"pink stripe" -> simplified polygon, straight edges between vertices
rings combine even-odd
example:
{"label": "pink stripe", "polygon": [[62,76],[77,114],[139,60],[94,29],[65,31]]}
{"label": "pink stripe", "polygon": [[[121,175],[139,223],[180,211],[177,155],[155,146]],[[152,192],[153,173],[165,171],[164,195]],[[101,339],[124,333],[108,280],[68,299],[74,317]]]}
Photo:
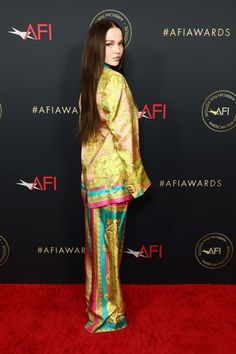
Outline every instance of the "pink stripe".
{"label": "pink stripe", "polygon": [[105,188],[105,186],[98,186],[100,187],[87,188],[87,191],[90,191],[97,190]]}
{"label": "pink stripe", "polygon": [[88,206],[90,208],[95,208],[111,204],[115,203],[119,203],[129,200],[133,199],[133,196],[131,195],[127,195],[129,196],[126,196],[118,198],[110,199],[105,201],[94,203],[89,203]]}
{"label": "pink stripe", "polygon": [[95,264],[95,245],[94,222],[94,211],[91,210],[91,229],[92,247],[92,302],[91,306],[92,310],[96,313],[96,301],[95,303],[96,297],[96,277],[95,267],[96,269],[94,262]]}

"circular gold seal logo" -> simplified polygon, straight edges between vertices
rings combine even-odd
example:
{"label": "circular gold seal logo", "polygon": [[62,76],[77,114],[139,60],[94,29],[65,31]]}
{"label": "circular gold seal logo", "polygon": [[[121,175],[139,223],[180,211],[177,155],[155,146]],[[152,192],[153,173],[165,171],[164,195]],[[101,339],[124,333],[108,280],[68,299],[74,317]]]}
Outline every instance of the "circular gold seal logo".
{"label": "circular gold seal logo", "polygon": [[4,264],[7,260],[9,256],[9,246],[5,238],[3,238],[0,234],[0,266]]}
{"label": "circular gold seal logo", "polygon": [[228,264],[231,259],[233,255],[233,245],[230,239],[225,235],[220,233],[214,232],[215,233],[210,233],[202,237],[197,243],[195,249],[195,255],[198,262],[203,266],[209,269],[216,269],[221,268]]}
{"label": "circular gold seal logo", "polygon": [[117,10],[113,9],[108,9],[100,12],[93,18],[90,24],[90,28],[92,25],[92,24],[100,20],[104,19],[108,19],[113,20],[119,24],[123,30],[124,35],[125,47],[127,48],[131,40],[132,36],[132,28],[129,19],[121,12]]}
{"label": "circular gold seal logo", "polygon": [[214,92],[207,97],[203,104],[202,109],[202,118],[207,127],[214,131],[219,132],[224,132],[228,131],[232,129],[236,126],[236,96],[233,92],[226,90],[220,90]]}

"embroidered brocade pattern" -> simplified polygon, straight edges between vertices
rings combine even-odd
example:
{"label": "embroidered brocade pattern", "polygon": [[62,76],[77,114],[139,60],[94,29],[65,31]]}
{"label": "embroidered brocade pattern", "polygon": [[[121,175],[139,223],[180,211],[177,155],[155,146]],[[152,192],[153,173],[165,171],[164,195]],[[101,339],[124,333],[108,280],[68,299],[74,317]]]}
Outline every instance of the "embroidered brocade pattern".
{"label": "embroidered brocade pattern", "polygon": [[93,333],[118,330],[127,326],[126,317],[126,306],[123,297],[119,274],[119,270],[122,258],[123,252],[124,239],[126,216],[128,205],[127,203],[109,205],[104,208],[99,208],[91,209],[85,203],[85,238],[86,242],[85,263],[86,287],[86,297],[87,303],[86,310],[88,318],[85,327],[88,332]]}
{"label": "embroidered brocade pattern", "polygon": [[[91,207],[95,207],[101,203],[108,202],[115,199],[120,200],[129,196],[136,198],[144,193],[151,183],[144,169],[141,158],[139,148],[139,134],[138,109],[135,103],[127,82],[121,74],[111,69],[105,69],[99,80],[97,90],[97,104],[102,123],[101,134],[89,141],[89,143],[82,145],[81,154],[82,167],[81,180],[81,192],[84,202],[87,198],[88,203]],[[116,186],[120,186],[120,188],[113,188]]]}

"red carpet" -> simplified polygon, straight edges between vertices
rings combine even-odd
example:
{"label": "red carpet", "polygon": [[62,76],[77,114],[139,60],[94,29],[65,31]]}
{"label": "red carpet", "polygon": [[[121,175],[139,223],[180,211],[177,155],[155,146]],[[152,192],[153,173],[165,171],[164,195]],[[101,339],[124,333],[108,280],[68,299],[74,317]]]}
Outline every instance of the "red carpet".
{"label": "red carpet", "polygon": [[71,354],[83,353],[90,354],[142,353],[175,354],[236,354],[236,285],[207,285],[203,284],[159,285],[122,285],[127,308],[127,327],[115,332],[100,333],[94,334],[87,333],[83,327],[86,320],[85,309],[84,284],[72,285],[50,284],[0,284],[0,309],[1,313],[0,328],[0,354],[7,354]]}

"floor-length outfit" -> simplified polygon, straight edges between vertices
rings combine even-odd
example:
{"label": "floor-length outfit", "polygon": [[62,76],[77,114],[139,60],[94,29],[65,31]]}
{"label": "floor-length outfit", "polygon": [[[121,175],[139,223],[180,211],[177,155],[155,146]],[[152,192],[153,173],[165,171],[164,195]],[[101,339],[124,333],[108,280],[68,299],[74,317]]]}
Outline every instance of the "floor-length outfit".
{"label": "floor-length outfit", "polygon": [[139,150],[139,137],[138,110],[126,80],[123,75],[104,64],[104,69],[99,80],[97,88],[97,105],[101,121],[101,134],[93,138],[86,144],[82,144],[81,155],[82,168],[81,179],[81,192],[84,206],[85,226],[85,272],[87,312],[88,318],[85,328],[89,333],[117,330],[126,327],[125,304],[122,294],[119,273],[122,257],[126,218],[129,201],[139,197],[147,190],[151,182],[144,169]]}
{"label": "floor-length outfit", "polygon": [[85,246],[86,250],[85,257],[86,302],[86,311],[88,316],[88,320],[85,327],[88,332],[101,332],[121,329],[127,325],[125,313],[125,304],[123,299],[119,273],[123,252],[124,236],[126,217],[128,206],[128,201],[123,203],[113,204],[98,208],[89,208],[85,204],[85,229],[86,235]]}

